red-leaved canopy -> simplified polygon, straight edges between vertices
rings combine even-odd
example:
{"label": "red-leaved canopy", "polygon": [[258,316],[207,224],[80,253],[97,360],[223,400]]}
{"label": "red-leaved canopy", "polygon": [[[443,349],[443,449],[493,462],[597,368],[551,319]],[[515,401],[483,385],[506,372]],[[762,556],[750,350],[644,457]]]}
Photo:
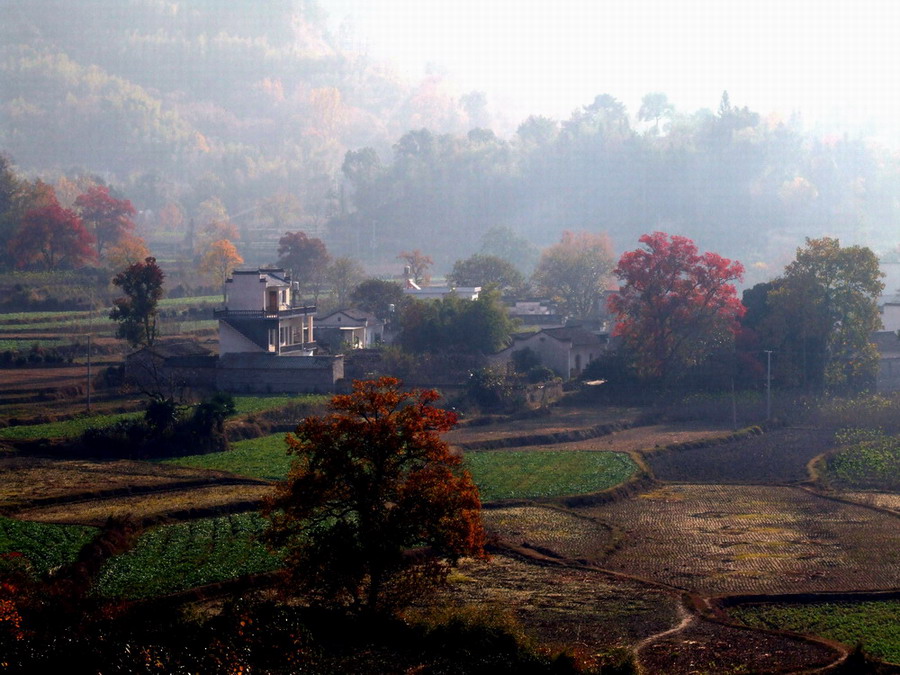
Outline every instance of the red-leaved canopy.
{"label": "red-leaved canopy", "polygon": [[639,375],[667,380],[678,376],[686,368],[699,364],[714,351],[730,343],[738,327],[738,321],[745,311],[732,281],[741,280],[744,270],[741,264],[711,252],[700,254],[692,239],[655,231],[639,238],[643,247],[623,254],[614,272],[622,282],[619,292],[610,299],[610,309],[617,314],[616,334],[622,337],[635,359]]}

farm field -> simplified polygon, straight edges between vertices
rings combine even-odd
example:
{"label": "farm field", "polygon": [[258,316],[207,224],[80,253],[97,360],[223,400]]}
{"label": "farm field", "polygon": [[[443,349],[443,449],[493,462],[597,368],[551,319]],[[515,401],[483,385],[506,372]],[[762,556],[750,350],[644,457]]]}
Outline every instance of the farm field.
{"label": "farm field", "polygon": [[478,487],[484,502],[506,499],[531,499],[595,493],[615,486],[627,480],[637,471],[638,467],[627,455],[609,452],[536,450],[499,450],[466,453],[464,461]]}
{"label": "farm field", "polygon": [[489,561],[465,560],[453,577],[454,584],[444,595],[445,601],[463,604],[475,604],[491,612],[513,614],[531,636],[552,648],[563,649],[567,647],[589,662],[602,662],[604,655],[614,649],[631,646],[639,640],[676,625],[680,617],[678,597],[642,583],[611,577],[596,570],[555,566],[536,565],[508,556],[496,555]]}
{"label": "farm field", "polygon": [[788,483],[808,480],[807,463],[830,446],[834,431],[823,429],[784,428],[724,444],[652,454],[645,457],[655,476],[662,481],[724,483]]}
{"label": "farm field", "polygon": [[824,602],[796,604],[776,603],[761,605],[739,605],[729,609],[729,614],[750,626],[816,634],[836,640],[849,645],[862,644],[867,651],[878,658],[900,665],[900,600],[877,600],[854,602]]}
{"label": "farm field", "polygon": [[154,528],[142,534],[133,550],[108,561],[101,573],[97,590],[101,595],[133,599],[162,595],[235,578],[240,576],[271,571],[278,566],[278,558],[269,552],[256,538],[264,526],[264,520],[257,514],[252,513],[201,519]]}
{"label": "farm field", "polygon": [[293,457],[286,453],[285,434],[279,433],[258,438],[232,442],[231,450],[201,455],[192,455],[164,460],[167,465],[228,472],[239,475],[271,480],[283,480],[287,475]]}
{"label": "farm field", "polygon": [[900,516],[900,494],[896,493],[872,492],[841,492],[837,495],[851,501],[895,512]]}
{"label": "farm field", "polygon": [[614,407],[602,408],[592,408],[559,406],[552,409],[552,414],[535,416],[523,419],[505,420],[490,424],[467,424],[464,420],[458,427],[444,435],[445,440],[453,445],[464,444],[473,446],[486,441],[503,440],[538,434],[543,435],[559,433],[563,434],[579,430],[586,430],[601,425],[625,422],[632,422],[637,418],[638,410],[631,408]]}
{"label": "farm field", "polygon": [[0,459],[0,508],[8,509],[58,502],[114,496],[127,490],[173,488],[181,486],[216,483],[234,478],[229,474],[158,464],[125,460],[106,461],[56,460],[41,458],[26,458],[10,457]]}
{"label": "farm field", "polygon": [[22,509],[15,514],[17,518],[30,521],[66,524],[76,524],[100,526],[110,517],[138,516],[143,519],[166,518],[187,519],[202,514],[235,510],[255,511],[263,498],[273,491],[270,485],[239,484],[228,485],[195,486],[184,489],[171,489],[134,496],[113,497],[100,500],[94,499],[55,505]]}
{"label": "farm field", "polygon": [[95,532],[93,528],[21,521],[0,516],[0,555],[15,552],[24,556],[35,573],[44,574],[57,567],[74,560],[80,548],[91,539]]}
{"label": "farm field", "polygon": [[575,560],[596,560],[602,557],[616,542],[620,533],[604,523],[572,511],[553,506],[509,506],[483,510],[484,526],[506,543],[533,549],[543,553]]}
{"label": "farm field", "polygon": [[662,581],[684,589],[711,594],[803,592],[882,589],[900,587],[900,527],[895,516],[822,498],[798,488],[759,486],[667,485],[618,503],[579,510],[627,533],[615,551],[599,562],[607,568]]}
{"label": "farm field", "polygon": [[707,673],[719,675],[731,675],[796,672],[809,672],[833,663],[840,654],[833,648],[794,637],[756,632],[696,619],[682,630],[664,636],[640,651],[639,660],[645,672],[659,674],[682,673]]}
{"label": "farm field", "polygon": [[[604,452],[561,452],[547,451],[496,451],[467,453],[464,460],[480,490],[482,501],[486,502],[501,499],[531,499],[598,492],[627,480],[638,468],[627,455]],[[231,472],[239,475],[276,480],[286,477],[293,457],[285,453],[284,433],[235,442],[230,451],[176,458],[165,461],[170,465]]]}
{"label": "farm field", "polygon": [[[832,493],[859,506],[816,495],[806,466],[811,459],[832,448],[832,430],[789,427],[738,440],[727,440],[732,430],[714,425],[660,423],[577,441],[566,440],[565,430],[587,430],[621,415],[621,410],[561,408],[541,417],[454,430],[458,445],[501,439],[506,443],[555,430],[560,442],[490,450],[466,450],[464,457],[489,506],[482,515],[496,548],[490,561],[465,561],[442,598],[450,604],[475,603],[483,611],[512,614],[535,639],[554,648],[570,647],[589,662],[602,663],[615,648],[636,649],[644,673],[786,672],[823,666],[837,659],[836,649],[818,643],[708,622],[680,604],[681,590],[710,595],[882,590],[900,587],[900,493],[851,491]],[[253,513],[235,513],[234,508],[251,509],[287,471],[291,460],[280,434],[233,442],[230,452],[184,457],[163,462],[99,462],[17,457],[0,458],[0,508],[18,520],[4,519],[7,551],[24,549],[30,541],[60,542],[56,560],[71,560],[87,536],[110,515],[130,513],[138,519],[184,519],[146,531],[133,551],[110,560],[103,572],[101,593],[139,599],[273,569],[278,561],[253,538],[264,522]],[[637,475],[641,459],[652,473],[606,504],[563,509],[561,497],[601,491]],[[236,398],[240,411],[251,416],[285,406],[322,404],[293,397]],[[796,629],[826,635],[822,622]],[[692,449],[667,449],[678,444],[700,444]]]}

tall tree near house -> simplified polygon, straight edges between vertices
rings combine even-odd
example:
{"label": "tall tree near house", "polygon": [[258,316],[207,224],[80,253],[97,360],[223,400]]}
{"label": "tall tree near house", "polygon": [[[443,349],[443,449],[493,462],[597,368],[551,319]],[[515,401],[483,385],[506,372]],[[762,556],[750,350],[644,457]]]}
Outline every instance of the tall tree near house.
{"label": "tall tree near house", "polygon": [[513,264],[497,256],[481,254],[475,254],[464,260],[458,260],[454,263],[452,271],[448,275],[448,281],[457,286],[486,286],[491,283],[502,289],[520,289],[524,283],[524,277]]}
{"label": "tall tree near house", "polygon": [[333,297],[339,307],[343,307],[349,302],[352,292],[360,284],[364,277],[365,271],[357,261],[347,257],[337,257],[327,269],[326,277]]}
{"label": "tall tree near house", "polygon": [[96,253],[93,247],[94,240],[90,233],[86,230],[77,214],[60,206],[54,199],[52,203],[26,212],[8,246],[10,257],[20,269],[35,265],[50,270],[81,267],[95,259]]}
{"label": "tall tree near house", "polygon": [[290,271],[292,280],[299,283],[301,291],[305,296],[312,295],[316,303],[326,276],[327,270],[331,259],[324,244],[320,239],[308,237],[306,233],[299,231],[297,232],[287,232],[279,240],[279,265],[283,268]]}
{"label": "tall tree near house", "polygon": [[693,241],[685,237],[656,232],[639,238],[644,247],[623,254],[614,273],[621,281],[620,291],[610,299],[610,309],[617,314],[616,334],[622,336],[635,360],[638,373],[646,377],[669,381],[676,379],[689,367],[700,364],[714,351],[733,338],[744,310],[732,282],[742,278],[743,265],[710,252],[700,254]]}
{"label": "tall tree near house", "polygon": [[222,290],[223,303],[226,299],[226,281],[236,267],[242,264],[244,260],[237,250],[233,243],[226,239],[222,239],[212,243],[202,257],[198,268],[199,272]]}
{"label": "tall tree near house", "polygon": [[798,248],[795,260],[789,264],[768,295],[770,314],[764,326],[764,336],[774,348],[782,352],[781,359],[790,361],[802,384],[809,389],[820,389],[824,387],[845,387],[858,388],[872,383],[877,365],[877,354],[869,336],[881,326],[877,303],[884,286],[877,256],[868,247],[854,246],[841,247],[838,239],[825,237],[818,239],[806,239],[806,247]]}
{"label": "tall tree near house", "polygon": [[434,262],[430,256],[424,254],[418,249],[401,252],[397,257],[405,262],[409,268],[409,272],[414,283],[420,286],[429,284],[431,277],[429,271]]}
{"label": "tall tree near house", "polygon": [[134,231],[135,224],[132,220],[136,212],[130,201],[117,199],[110,195],[109,188],[105,186],[93,186],[75,199],[75,206],[78,210],[85,224],[92,233],[94,237],[98,259],[102,257],[105,247],[115,244],[124,236]]}
{"label": "tall tree near house", "polygon": [[113,284],[122,289],[124,296],[117,298],[110,313],[110,318],[118,323],[116,334],[119,338],[126,339],[132,347],[151,346],[158,336],[158,303],[163,294],[164,274],[153,257],[147,257],[144,261],[132,264],[113,278]]}
{"label": "tall tree near house", "polygon": [[599,233],[564,231],[560,242],[543,250],[533,278],[538,291],[554,299],[560,306],[563,312],[571,316],[581,318],[588,316],[594,311],[601,295],[610,279],[614,263],[611,241],[607,235]]}
{"label": "tall tree near house", "polygon": [[401,286],[395,282],[372,278],[364,280],[356,286],[351,293],[350,298],[355,307],[375,314],[380,319],[386,321],[392,319],[392,313],[399,313],[406,297]]}
{"label": "tall tree near house", "polygon": [[286,439],[289,453],[296,457],[287,479],[265,503],[264,514],[271,521],[265,537],[269,544],[284,552],[290,586],[315,604],[346,609],[355,612],[383,612],[402,607],[444,581],[453,563],[462,556],[483,556],[484,531],[481,526],[479,493],[467,471],[439,435],[455,425],[456,414],[433,406],[439,397],[435,391],[401,391],[401,383],[393,378],[354,382],[351,394],[332,397],[330,415],[306,417]]}

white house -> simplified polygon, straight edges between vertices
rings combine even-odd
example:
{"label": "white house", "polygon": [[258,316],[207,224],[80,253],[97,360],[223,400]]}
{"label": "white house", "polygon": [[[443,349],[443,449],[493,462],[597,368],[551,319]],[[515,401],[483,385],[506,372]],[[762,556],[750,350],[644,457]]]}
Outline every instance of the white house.
{"label": "white house", "polygon": [[608,335],[597,335],[579,326],[565,326],[567,327],[546,328],[532,333],[515,335],[510,346],[489,358],[494,363],[510,363],[515,352],[529,349],[539,357],[541,364],[551,369],[558,375],[566,379],[577,377],[590,362],[600,356],[608,347]]}
{"label": "white house", "polygon": [[315,355],[314,324],[316,307],[301,304],[298,288],[283,269],[261,268],[256,270],[236,270],[227,281],[225,306],[213,312],[219,323],[219,357],[216,367],[216,385],[219,390],[252,393],[284,392],[289,393],[333,391],[344,375],[343,355]]}
{"label": "white house", "polygon": [[338,348],[342,345],[348,345],[356,349],[369,348],[383,341],[385,324],[372,313],[356,309],[337,310],[325,316],[316,317],[317,334],[319,343],[327,346],[333,350]]}
{"label": "white house", "polygon": [[226,283],[226,300],[225,307],[215,310],[214,315],[219,321],[219,354],[266,352],[282,355],[313,355],[315,348],[313,326],[316,307],[298,304],[299,294],[296,285],[292,284],[288,275],[281,269],[261,268],[257,270],[235,270]]}

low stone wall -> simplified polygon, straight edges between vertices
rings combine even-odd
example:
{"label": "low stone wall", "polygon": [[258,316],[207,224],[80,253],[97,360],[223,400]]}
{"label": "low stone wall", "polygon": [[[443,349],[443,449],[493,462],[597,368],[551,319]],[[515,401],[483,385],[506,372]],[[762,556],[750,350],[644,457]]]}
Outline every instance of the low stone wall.
{"label": "low stone wall", "polygon": [[221,356],[216,371],[216,385],[218,390],[239,393],[333,393],[336,389],[336,383],[344,377],[343,356],[281,356],[265,353],[235,353]]}

